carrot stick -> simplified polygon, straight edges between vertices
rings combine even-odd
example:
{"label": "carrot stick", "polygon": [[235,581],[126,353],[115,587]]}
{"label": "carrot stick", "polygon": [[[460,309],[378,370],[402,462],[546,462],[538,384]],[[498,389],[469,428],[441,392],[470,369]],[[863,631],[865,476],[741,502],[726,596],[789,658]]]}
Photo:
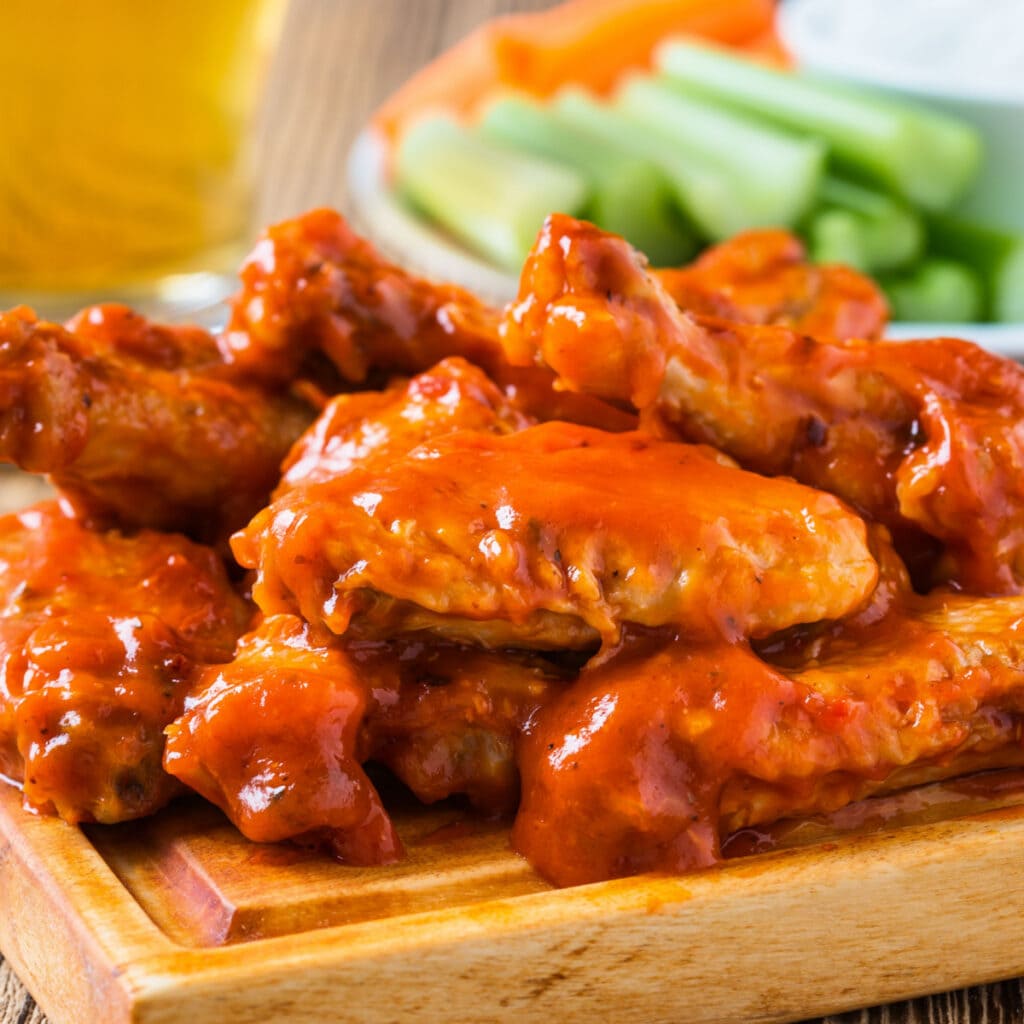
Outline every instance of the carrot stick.
{"label": "carrot stick", "polygon": [[499,87],[512,87],[542,96],[551,94],[564,84],[574,83],[602,93],[609,90],[624,70],[649,66],[652,51],[663,38],[676,34],[690,34],[741,47],[756,42],[762,53],[773,37],[774,0],[571,0],[547,11],[506,16],[487,22],[411,78],[378,109],[372,122],[385,136],[394,139],[409,119],[438,106],[456,114],[466,114]]}
{"label": "carrot stick", "polygon": [[538,14],[521,27],[511,23],[494,41],[500,81],[539,95],[549,95],[568,82],[579,84],[596,93],[610,92],[625,68],[648,68],[653,49],[667,36],[684,33],[731,45],[743,45],[772,26],[774,7],[772,0],[598,0],[570,0],[560,6]]}

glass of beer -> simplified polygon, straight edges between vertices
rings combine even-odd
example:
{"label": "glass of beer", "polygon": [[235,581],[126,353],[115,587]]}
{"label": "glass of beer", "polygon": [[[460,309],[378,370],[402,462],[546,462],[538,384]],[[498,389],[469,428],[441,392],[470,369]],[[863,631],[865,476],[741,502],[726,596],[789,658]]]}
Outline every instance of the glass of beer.
{"label": "glass of beer", "polygon": [[252,160],[253,127],[271,50],[281,29],[285,0],[3,0],[0,22],[0,309],[26,302],[48,318],[64,318],[83,305],[100,300],[123,300],[152,315],[187,315],[223,298],[252,228],[253,197]]}

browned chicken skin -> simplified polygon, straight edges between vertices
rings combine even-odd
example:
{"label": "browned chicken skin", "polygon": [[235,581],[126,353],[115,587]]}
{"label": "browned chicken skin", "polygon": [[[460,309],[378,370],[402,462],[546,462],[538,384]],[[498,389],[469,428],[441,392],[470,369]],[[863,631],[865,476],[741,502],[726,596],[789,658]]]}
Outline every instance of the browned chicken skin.
{"label": "browned chicken skin", "polygon": [[0,457],[30,471],[49,474],[67,501],[86,519],[98,524],[178,530],[205,539],[218,539],[239,526],[261,506],[278,480],[280,462],[313,415],[307,404],[286,395],[226,379],[215,352],[198,329],[150,329],[117,307],[94,309],[78,319],[78,331],[38,320],[26,309],[0,315]]}
{"label": "browned chicken skin", "polygon": [[[1019,593],[1024,576],[1024,369],[954,338],[900,344],[818,340],[782,327],[746,325],[682,314],[624,241],[567,217],[550,218],[524,271],[522,301],[511,307],[503,329],[506,347],[513,361],[541,360],[556,371],[564,387],[628,403],[642,412],[649,429],[716,446],[759,474],[786,474],[839,495],[868,516],[890,527],[923,584],[946,581],[978,593]],[[936,564],[933,555],[941,545],[946,557]]]}

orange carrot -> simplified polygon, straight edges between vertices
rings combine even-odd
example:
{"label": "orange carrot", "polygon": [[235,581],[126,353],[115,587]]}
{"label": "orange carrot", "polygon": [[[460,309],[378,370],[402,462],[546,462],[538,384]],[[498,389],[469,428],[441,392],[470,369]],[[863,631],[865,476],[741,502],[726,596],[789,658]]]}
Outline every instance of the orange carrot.
{"label": "orange carrot", "polygon": [[500,87],[512,87],[547,96],[569,81],[600,92],[608,91],[624,70],[648,66],[653,50],[661,39],[676,34],[696,35],[741,48],[755,42],[762,54],[766,46],[775,47],[773,31],[775,0],[571,0],[547,11],[505,16],[486,23],[412,77],[378,109],[372,120],[376,128],[393,139],[408,120],[434,106],[465,114]]}
{"label": "orange carrot", "polygon": [[773,0],[574,0],[534,16],[529,25],[511,25],[494,41],[499,77],[503,82],[540,95],[550,95],[569,80],[599,93],[610,91],[625,69],[647,67],[657,44],[669,35],[686,33],[733,45],[743,45],[772,26],[774,11]]}

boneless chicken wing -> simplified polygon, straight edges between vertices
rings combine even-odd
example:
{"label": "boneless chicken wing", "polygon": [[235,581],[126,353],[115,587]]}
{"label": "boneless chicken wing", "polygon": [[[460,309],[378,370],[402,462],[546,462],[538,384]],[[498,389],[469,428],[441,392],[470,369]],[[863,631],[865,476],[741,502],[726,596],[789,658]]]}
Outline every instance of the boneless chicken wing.
{"label": "boneless chicken wing", "polygon": [[198,329],[157,329],[140,323],[118,307],[96,309],[78,319],[78,330],[40,321],[26,309],[0,315],[0,457],[30,471],[49,474],[67,501],[86,519],[99,524],[179,530],[204,539],[220,538],[239,526],[261,506],[277,481],[280,461],[312,417],[311,408],[288,394],[226,377],[213,340]]}
{"label": "boneless chicken wing", "polygon": [[51,502],[0,520],[0,773],[22,781],[26,805],[56,812],[69,821],[119,821],[153,812],[178,790],[161,768],[164,726],[179,713],[197,663],[229,660],[236,640],[251,616],[251,608],[234,593],[216,554],[181,537],[145,531],[131,537],[115,532],[92,532]]}
{"label": "boneless chicken wing", "polygon": [[818,340],[782,327],[745,325],[683,314],[624,241],[568,217],[551,217],[523,273],[523,300],[511,307],[504,326],[507,350],[514,361],[542,360],[557,372],[564,386],[631,404],[643,412],[649,429],[716,446],[756,472],[788,475],[841,496],[863,513],[890,527],[922,586],[945,580],[979,593],[1015,593],[1024,585],[1024,369],[961,340],[943,339],[905,343]]}
{"label": "boneless chicken wing", "polygon": [[266,613],[292,612],[343,635],[352,626],[359,635],[383,636],[426,630],[485,646],[560,647],[614,646],[624,621],[735,636],[763,635],[799,622],[839,617],[865,603],[878,577],[862,521],[837,500],[788,481],[773,481],[737,470],[712,451],[629,434],[618,435],[555,422],[503,436],[466,432],[441,438],[390,463],[285,493],[233,540],[240,564],[260,571],[253,595]]}

